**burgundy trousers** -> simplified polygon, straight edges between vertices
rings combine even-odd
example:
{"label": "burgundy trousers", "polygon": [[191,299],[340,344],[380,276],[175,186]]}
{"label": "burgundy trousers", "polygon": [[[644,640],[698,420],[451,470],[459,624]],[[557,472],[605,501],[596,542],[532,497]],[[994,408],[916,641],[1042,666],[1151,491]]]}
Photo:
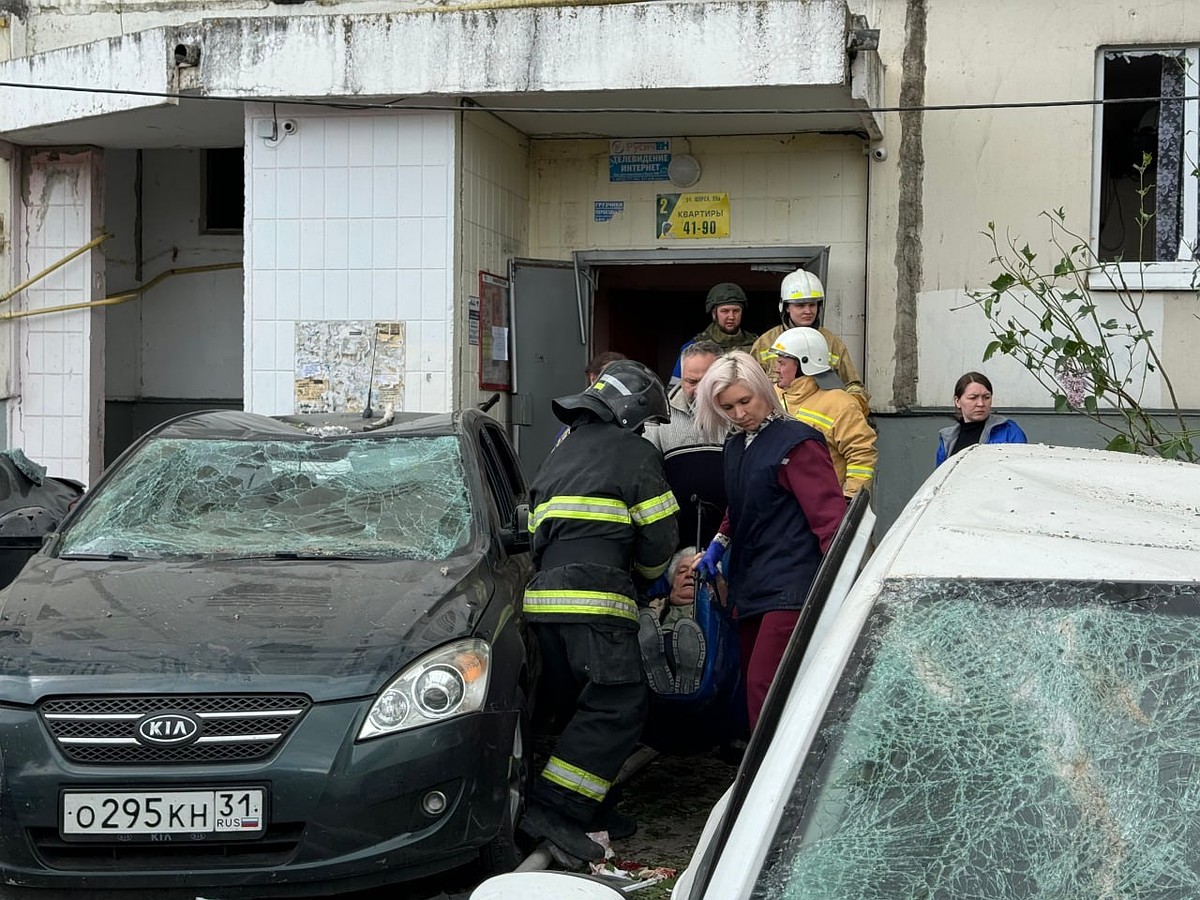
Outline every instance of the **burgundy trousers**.
{"label": "burgundy trousers", "polygon": [[771,611],[748,619],[738,621],[738,630],[741,670],[746,692],[750,729],[754,729],[766,698],[767,693],[800,614],[798,610]]}

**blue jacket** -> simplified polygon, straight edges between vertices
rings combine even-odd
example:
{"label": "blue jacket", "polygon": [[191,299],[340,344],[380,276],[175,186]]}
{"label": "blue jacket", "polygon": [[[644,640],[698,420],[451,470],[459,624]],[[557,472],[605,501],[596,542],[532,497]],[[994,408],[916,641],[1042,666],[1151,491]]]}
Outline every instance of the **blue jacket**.
{"label": "blue jacket", "polygon": [[[979,444],[1027,443],[1026,435],[1016,422],[998,414],[992,414],[988,418],[982,431]],[[961,429],[961,423],[956,423],[940,430],[935,467],[939,466],[948,458]]]}

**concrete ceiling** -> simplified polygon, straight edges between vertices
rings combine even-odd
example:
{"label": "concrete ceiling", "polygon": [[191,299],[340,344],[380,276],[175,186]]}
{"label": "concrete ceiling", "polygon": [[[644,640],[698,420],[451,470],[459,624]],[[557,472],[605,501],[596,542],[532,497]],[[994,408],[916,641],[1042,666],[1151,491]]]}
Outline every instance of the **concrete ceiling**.
{"label": "concrete ceiling", "polygon": [[[849,90],[822,85],[781,88],[743,88],[704,90],[655,90],[545,94],[531,93],[489,95],[473,100],[482,108],[497,110],[496,115],[530,137],[593,137],[616,138],[665,137],[813,132],[867,133],[862,112],[804,113],[805,109],[854,109]],[[177,104],[149,107],[8,133],[7,138],[15,143],[39,146],[90,145],[113,148],[199,148],[238,146],[244,141],[243,101],[237,100],[184,99]],[[459,98],[354,98],[348,104],[389,103],[398,110],[429,105],[457,108]],[[685,114],[665,111],[688,109]],[[633,112],[628,109],[665,112]],[[337,100],[325,100],[332,107]]]}

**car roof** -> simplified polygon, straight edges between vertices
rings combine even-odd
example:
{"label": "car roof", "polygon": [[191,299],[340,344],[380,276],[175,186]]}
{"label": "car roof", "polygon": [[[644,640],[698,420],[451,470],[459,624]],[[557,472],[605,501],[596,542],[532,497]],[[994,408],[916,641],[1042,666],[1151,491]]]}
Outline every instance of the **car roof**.
{"label": "car roof", "polygon": [[1200,466],[1141,455],[1042,445],[979,445],[952,457],[930,477],[910,502],[879,548],[894,555],[883,577],[935,577],[991,579],[1166,581],[1200,582]]}
{"label": "car roof", "polygon": [[377,436],[398,435],[446,435],[455,433],[464,417],[476,414],[472,411],[436,414],[404,412],[396,413],[393,423],[384,427],[368,428],[373,422],[356,413],[308,414],[275,417],[234,410],[210,410],[183,414],[159,426],[148,436],[169,438],[243,440],[287,440],[322,439],[364,435]]}

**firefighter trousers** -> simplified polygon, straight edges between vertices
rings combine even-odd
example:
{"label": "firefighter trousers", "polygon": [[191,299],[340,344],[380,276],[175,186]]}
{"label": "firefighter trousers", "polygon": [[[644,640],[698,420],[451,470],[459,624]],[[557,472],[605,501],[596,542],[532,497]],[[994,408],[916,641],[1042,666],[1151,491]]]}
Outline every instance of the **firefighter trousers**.
{"label": "firefighter trousers", "polygon": [[538,643],[542,664],[542,683],[546,689],[544,700],[552,705],[555,719],[566,720],[554,751],[532,788],[532,800],[550,807],[587,826],[602,806],[623,763],[636,746],[647,714],[649,701],[637,641],[637,632],[588,624],[531,622]]}

